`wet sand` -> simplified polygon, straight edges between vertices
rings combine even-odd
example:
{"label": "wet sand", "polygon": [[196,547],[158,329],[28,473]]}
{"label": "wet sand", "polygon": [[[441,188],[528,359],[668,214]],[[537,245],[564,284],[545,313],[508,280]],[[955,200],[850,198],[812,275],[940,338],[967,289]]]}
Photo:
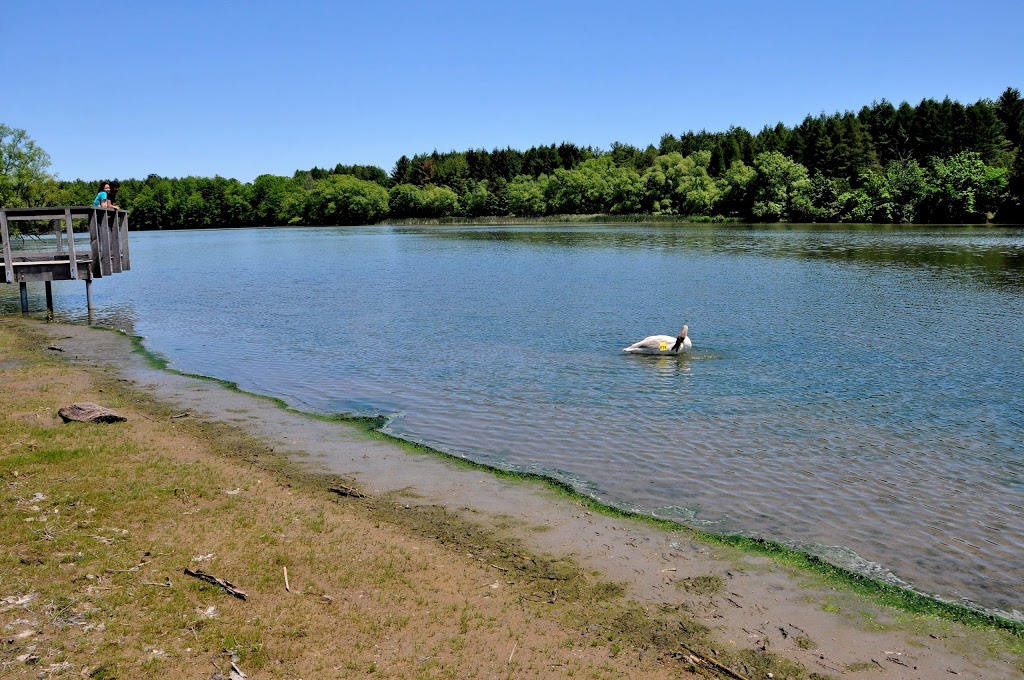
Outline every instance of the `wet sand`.
{"label": "wet sand", "polygon": [[[626,583],[630,596],[638,601],[672,606],[685,605],[714,632],[722,644],[742,648],[764,648],[800,663],[813,672],[836,677],[855,674],[854,668],[888,678],[1017,678],[1022,660],[1007,651],[1005,633],[983,631],[885,609],[853,594],[834,590],[815,576],[775,563],[771,559],[694,541],[686,531],[668,531],[633,520],[602,515],[540,483],[504,479],[479,470],[468,470],[438,456],[413,452],[394,442],[372,438],[356,426],[319,420],[281,409],[269,400],[233,391],[217,383],[150,368],[125,335],[81,326],[40,325],[68,361],[112,370],[141,390],[197,419],[239,426],[274,448],[275,452],[309,468],[347,478],[369,495],[393,494],[410,506],[440,506],[486,524],[512,525],[520,540],[535,550],[571,558],[611,580]],[[716,574],[726,580],[725,592],[709,596],[689,592],[675,584],[679,580]],[[815,643],[809,650],[797,640],[809,638]]]}

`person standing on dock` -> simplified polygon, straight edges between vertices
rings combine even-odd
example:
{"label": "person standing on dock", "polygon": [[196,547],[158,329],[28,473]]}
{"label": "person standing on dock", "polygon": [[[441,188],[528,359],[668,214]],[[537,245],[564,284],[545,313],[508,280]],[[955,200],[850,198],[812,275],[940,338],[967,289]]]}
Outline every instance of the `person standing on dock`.
{"label": "person standing on dock", "polygon": [[108,192],[110,192],[110,185],[107,181],[101,185],[101,189],[93,200],[93,207],[110,208],[119,209],[117,205],[114,205],[108,197]]}

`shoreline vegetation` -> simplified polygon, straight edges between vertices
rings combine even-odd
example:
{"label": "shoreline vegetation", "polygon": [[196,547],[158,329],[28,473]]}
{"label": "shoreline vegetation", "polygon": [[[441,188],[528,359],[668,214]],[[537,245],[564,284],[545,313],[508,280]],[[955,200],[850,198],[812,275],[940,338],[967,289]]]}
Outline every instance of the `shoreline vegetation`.
{"label": "shoreline vegetation", "polygon": [[[995,100],[981,99],[973,103],[926,98],[916,105],[875,101],[854,111],[809,115],[797,125],[768,124],[755,134],[739,126],[716,132],[704,130],[666,135],[642,148],[614,141],[608,150],[565,142],[521,150],[508,148],[453,150],[400,156],[389,173],[379,166],[338,164],[331,168],[297,169],[291,177],[263,174],[246,183],[217,176],[168,178],[157,174],[115,182],[117,204],[130,212],[134,229],[237,227],[277,225],[312,226],[374,224],[389,220],[430,220],[546,217],[561,220],[567,215],[610,215],[632,219],[735,219],[746,222],[800,222],[905,224],[1024,223],[1024,97],[1010,86]],[[90,204],[100,182],[91,180],[60,181],[48,173],[49,156],[22,131],[0,124],[0,155],[7,159],[0,180],[0,203],[6,207]]]}
{"label": "shoreline vegetation", "polygon": [[[79,669],[93,677],[122,677],[157,672],[191,676],[215,667],[284,677],[372,673],[385,677],[451,677],[547,675],[590,677],[766,677],[823,678],[883,667],[890,677],[933,677],[954,667],[992,677],[1011,677],[1024,670],[1024,624],[876,583],[770,541],[709,534],[609,507],[546,477],[494,469],[382,434],[382,419],[311,415],[294,411],[276,399],[246,393],[227,381],[176,372],[133,337],[130,342],[84,327],[62,327],[0,317],[0,434],[0,506],[8,519],[0,575],[0,623],[10,640],[0,655],[0,668],[17,676]],[[673,537],[672,549],[689,556],[658,571],[680,601],[651,602],[632,592],[645,577],[611,578],[588,565],[580,544],[560,555],[539,551],[530,541],[549,532],[461,507],[466,498],[449,499],[458,511],[427,502],[423,488],[374,494],[366,483],[323,470],[313,457],[290,456],[253,434],[253,426],[203,417],[124,374],[132,352],[155,373],[197,382],[196,392],[233,393],[314,426],[359,428],[354,453],[377,444],[452,468],[446,475],[478,474],[526,489],[543,486],[606,534],[628,529]],[[118,425],[61,424],[54,412],[71,401],[99,401],[130,417]],[[728,617],[746,614],[772,620],[781,592],[779,568],[798,582],[781,636],[744,628]],[[249,595],[244,601],[215,584],[183,576],[182,566],[216,575]],[[127,355],[96,362],[89,340],[124,344]],[[742,640],[721,638],[730,625],[752,634]],[[724,569],[708,552],[727,553]]]}

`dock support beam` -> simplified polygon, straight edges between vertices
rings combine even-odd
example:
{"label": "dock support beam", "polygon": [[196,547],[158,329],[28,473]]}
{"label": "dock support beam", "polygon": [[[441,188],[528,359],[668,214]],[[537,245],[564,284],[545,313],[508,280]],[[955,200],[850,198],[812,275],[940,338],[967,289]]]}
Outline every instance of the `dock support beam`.
{"label": "dock support beam", "polygon": [[52,281],[45,281],[45,288],[46,306],[50,317],[52,317],[54,308],[53,306]]}
{"label": "dock support beam", "polygon": [[29,310],[28,302],[27,283],[24,281],[19,282],[20,292],[21,309],[23,314],[27,314]]}
{"label": "dock support beam", "polygon": [[85,282],[86,286],[87,308],[90,315],[94,308],[93,302],[92,285],[92,278],[87,278]]}

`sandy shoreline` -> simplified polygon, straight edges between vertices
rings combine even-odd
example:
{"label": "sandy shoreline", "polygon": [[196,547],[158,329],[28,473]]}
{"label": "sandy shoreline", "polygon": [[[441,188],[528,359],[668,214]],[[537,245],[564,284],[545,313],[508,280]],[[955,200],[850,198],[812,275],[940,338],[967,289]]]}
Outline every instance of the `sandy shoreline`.
{"label": "sandy shoreline", "polygon": [[[694,541],[686,531],[671,532],[638,522],[591,512],[578,502],[543,485],[499,478],[484,471],[463,469],[452,462],[376,438],[351,425],[314,419],[276,407],[271,401],[227,389],[214,383],[152,368],[123,335],[79,326],[35,324],[34,330],[47,333],[69,363],[96,366],[115,372],[140,390],[198,420],[237,425],[302,467],[340,476],[370,495],[400,497],[409,508],[440,507],[473,517],[473,521],[511,526],[522,542],[538,552],[566,556],[614,581],[626,583],[629,596],[640,602],[666,606],[684,606],[713,631],[721,644],[743,649],[768,648],[814,672],[839,678],[874,661],[875,674],[890,678],[934,678],[951,676],[998,679],[1019,677],[1021,660],[1009,653],[1004,632],[974,630],[955,624],[889,611],[851,593],[837,591],[817,577],[777,564],[769,559]],[[726,584],[725,592],[707,597],[676,586],[676,581],[710,575],[720,575]],[[796,643],[797,638],[814,639],[812,650]]]}

